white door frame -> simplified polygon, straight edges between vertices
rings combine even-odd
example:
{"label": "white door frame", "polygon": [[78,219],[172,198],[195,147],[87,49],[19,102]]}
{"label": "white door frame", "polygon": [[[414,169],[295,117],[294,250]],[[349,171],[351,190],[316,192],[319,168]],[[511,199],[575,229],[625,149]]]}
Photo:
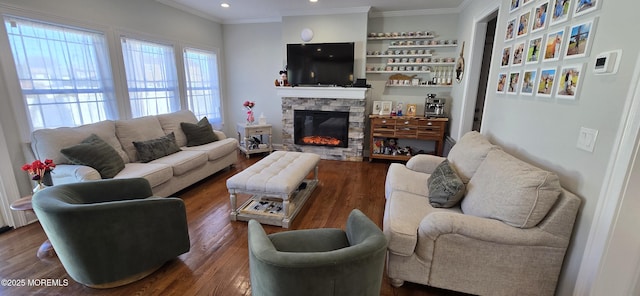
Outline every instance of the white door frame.
{"label": "white door frame", "polygon": [[458,127],[457,136],[458,138],[471,130],[473,126],[473,121],[479,83],[480,72],[482,68],[482,63],[484,52],[488,19],[491,15],[500,10],[501,1],[494,1],[493,5],[488,5],[485,10],[478,14],[474,20],[474,26],[472,30],[470,44],[464,48],[469,51],[469,59],[465,75],[467,79],[465,90],[463,92],[463,100],[460,117],[461,124]]}
{"label": "white door frame", "polygon": [[[603,284],[608,284],[602,281],[602,274],[608,255],[616,255],[608,253],[609,247],[614,243],[625,243],[621,237],[612,236],[614,230],[630,226],[617,224],[621,213],[628,211],[634,211],[638,209],[625,207],[625,198],[637,198],[633,192],[624,192],[630,182],[631,171],[639,146],[638,141],[640,137],[640,54],[637,59],[626,100],[616,138],[617,140],[612,152],[610,164],[607,170],[594,215],[594,217],[580,267],[574,290],[574,295],[596,295]],[[625,256],[626,266],[619,266],[620,269],[634,270],[634,275],[619,283],[616,289],[630,293],[638,289],[638,279],[640,271],[636,265],[640,259],[640,249],[636,253],[617,254],[617,256]],[[625,293],[623,295],[633,295]]]}

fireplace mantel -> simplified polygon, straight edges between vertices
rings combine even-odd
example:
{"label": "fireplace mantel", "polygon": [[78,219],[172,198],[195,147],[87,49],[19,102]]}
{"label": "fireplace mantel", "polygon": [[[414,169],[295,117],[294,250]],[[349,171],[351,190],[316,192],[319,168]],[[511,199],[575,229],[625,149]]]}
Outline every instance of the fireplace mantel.
{"label": "fireplace mantel", "polygon": [[317,98],[340,99],[356,99],[363,100],[365,99],[368,88],[348,87],[277,87],[277,95],[282,98],[286,97],[297,98]]}

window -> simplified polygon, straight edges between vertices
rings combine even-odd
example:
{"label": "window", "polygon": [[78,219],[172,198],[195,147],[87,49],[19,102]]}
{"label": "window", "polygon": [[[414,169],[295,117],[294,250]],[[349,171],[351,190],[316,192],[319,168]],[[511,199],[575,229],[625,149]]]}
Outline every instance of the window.
{"label": "window", "polygon": [[65,126],[74,126],[117,118],[117,109],[113,91],[112,78],[104,34],[65,26],[6,16],[4,19],[22,93],[32,130]]}
{"label": "window", "polygon": [[131,117],[138,117],[168,113],[178,111],[180,107],[177,73],[173,48],[170,46],[122,37],[121,39],[131,110]]}
{"label": "window", "polygon": [[185,48],[184,53],[184,59],[188,108],[199,118],[206,116],[211,123],[219,127],[222,123],[219,82],[217,60],[217,56],[214,52],[210,52],[194,49]]}

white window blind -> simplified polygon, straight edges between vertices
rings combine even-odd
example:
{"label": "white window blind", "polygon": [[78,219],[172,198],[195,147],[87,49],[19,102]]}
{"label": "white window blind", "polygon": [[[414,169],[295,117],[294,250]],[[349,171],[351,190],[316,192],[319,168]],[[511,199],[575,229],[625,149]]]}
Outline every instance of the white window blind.
{"label": "white window blind", "polygon": [[184,51],[184,58],[188,107],[199,118],[206,116],[210,123],[221,128],[222,122],[218,69],[217,55],[213,52],[187,48]]}
{"label": "white window blind", "polygon": [[91,31],[54,24],[8,16],[4,19],[22,93],[29,117],[32,130],[65,126],[74,126],[96,122],[107,119],[117,119],[117,109],[114,97],[111,71],[105,39],[103,34]]}
{"label": "white window blind", "polygon": [[173,47],[166,45],[122,37],[121,41],[125,66],[126,74],[132,117],[162,114],[180,110],[180,104],[178,92],[178,82]]}

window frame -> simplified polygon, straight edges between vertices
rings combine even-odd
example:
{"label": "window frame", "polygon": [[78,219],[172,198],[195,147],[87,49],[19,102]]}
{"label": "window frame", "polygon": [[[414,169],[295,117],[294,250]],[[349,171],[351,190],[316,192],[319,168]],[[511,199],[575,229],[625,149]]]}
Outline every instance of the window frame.
{"label": "window frame", "polygon": [[[110,26],[81,21],[70,18],[38,13],[33,11],[8,7],[0,4],[0,15],[20,18],[83,30],[97,32],[105,36],[113,82],[112,85],[115,98],[117,116],[119,120],[131,119],[130,104],[120,37],[122,36],[156,43],[173,44],[177,74],[180,110],[188,110],[188,103],[186,97],[186,82],[183,53],[185,48],[189,48],[216,53],[218,62],[218,81],[220,92],[221,128],[225,126],[225,99],[224,61],[221,54],[221,48],[213,44],[196,43],[184,40],[168,38],[152,34],[136,32]],[[0,30],[0,51],[0,67],[7,85],[6,89],[8,96],[5,100],[11,103],[11,112],[2,113],[13,117],[14,126],[9,127],[17,130],[22,143],[30,143],[33,130],[26,105],[23,98],[22,93],[6,28],[3,25]]]}
{"label": "window frame", "polygon": [[213,47],[195,44],[182,43],[180,46],[181,48],[181,54],[180,56],[182,65],[181,66],[183,70],[182,73],[185,77],[180,81],[185,84],[182,89],[184,93],[180,95],[184,98],[184,104],[183,108],[190,110],[188,104],[189,104],[188,99],[189,100],[187,93],[188,90],[187,81],[185,66],[184,52],[190,49],[192,50],[215,54],[216,61],[217,65],[217,69],[218,86],[220,113],[219,124],[217,124],[210,119],[209,121],[213,124],[215,128],[220,129],[224,128],[224,113],[225,107],[224,102],[224,88],[222,71],[223,63],[223,59],[221,59],[220,49]]}

